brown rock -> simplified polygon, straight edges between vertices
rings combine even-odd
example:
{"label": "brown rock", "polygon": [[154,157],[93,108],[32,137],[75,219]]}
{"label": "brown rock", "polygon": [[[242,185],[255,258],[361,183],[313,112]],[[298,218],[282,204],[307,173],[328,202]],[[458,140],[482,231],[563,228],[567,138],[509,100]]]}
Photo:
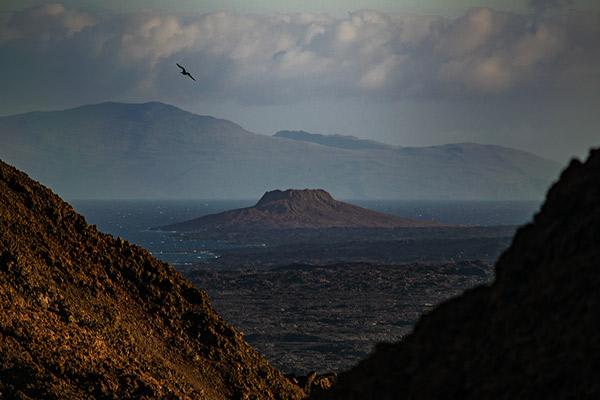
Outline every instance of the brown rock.
{"label": "brown rock", "polygon": [[144,398],[217,399],[243,398],[244,393],[255,399],[299,399],[303,394],[245,342],[240,334],[214,312],[205,293],[196,289],[170,266],[155,259],[143,249],[99,232],[52,192],[6,164],[0,162],[0,397],[32,399]]}

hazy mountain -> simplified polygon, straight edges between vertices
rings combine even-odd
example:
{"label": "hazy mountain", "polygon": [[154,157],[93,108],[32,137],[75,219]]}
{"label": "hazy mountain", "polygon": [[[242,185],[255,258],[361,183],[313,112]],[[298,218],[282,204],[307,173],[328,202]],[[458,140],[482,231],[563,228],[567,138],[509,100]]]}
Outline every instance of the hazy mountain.
{"label": "hazy mountain", "polygon": [[600,386],[598,382],[600,327],[600,273],[598,269],[600,228],[600,150],[594,150],[586,162],[573,161],[549,191],[545,203],[532,222],[518,230],[511,246],[500,258],[495,267],[495,281],[490,285],[477,287],[443,304],[421,317],[413,332],[398,342],[378,345],[370,356],[342,375],[334,390],[317,398],[346,400],[413,399],[539,399],[600,398]]}
{"label": "hazy mountain", "polygon": [[302,393],[244,341],[243,334],[231,327],[213,309],[205,292],[196,288],[170,266],[152,257],[146,250],[99,232],[52,192],[0,160],[0,399],[244,399],[299,399]]}
{"label": "hazy mountain", "polygon": [[370,210],[350,204],[335,200],[328,192],[320,189],[309,189],[299,190],[289,189],[284,191],[276,190],[265,193],[255,206],[208,215],[196,219],[167,226],[161,229],[179,231],[190,231],[212,229],[233,229],[237,230],[253,229],[284,229],[307,228],[311,229],[330,228],[385,228],[435,226],[433,223],[413,220]]}
{"label": "hazy mountain", "polygon": [[294,140],[319,144],[326,146],[348,149],[353,149],[357,150],[362,149],[392,149],[396,147],[375,141],[362,139],[353,136],[339,135],[327,135],[311,133],[303,131],[292,131],[284,130],[276,133],[273,137],[281,137]]}
{"label": "hazy mountain", "polygon": [[262,193],[277,187],[322,187],[338,198],[424,199],[539,199],[559,168],[558,164],[525,152],[502,147],[476,144],[456,144],[430,147],[368,148],[349,149],[327,146],[280,137],[272,137],[251,133],[232,122],[193,114],[165,104],[153,102],[141,104],[106,103],[84,106],[64,111],[36,112],[0,118],[0,156],[49,186],[62,195],[72,198],[256,198]]}

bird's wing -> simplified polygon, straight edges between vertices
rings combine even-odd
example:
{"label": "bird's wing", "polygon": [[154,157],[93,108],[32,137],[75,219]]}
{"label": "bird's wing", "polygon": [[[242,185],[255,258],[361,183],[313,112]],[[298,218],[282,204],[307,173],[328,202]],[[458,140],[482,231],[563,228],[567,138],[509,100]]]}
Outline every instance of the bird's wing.
{"label": "bird's wing", "polygon": [[187,75],[193,80],[196,81],[194,77],[192,75],[188,73]]}
{"label": "bird's wing", "polygon": [[177,66],[183,70],[181,71],[185,71],[185,68],[180,65],[181,64],[176,63]]}

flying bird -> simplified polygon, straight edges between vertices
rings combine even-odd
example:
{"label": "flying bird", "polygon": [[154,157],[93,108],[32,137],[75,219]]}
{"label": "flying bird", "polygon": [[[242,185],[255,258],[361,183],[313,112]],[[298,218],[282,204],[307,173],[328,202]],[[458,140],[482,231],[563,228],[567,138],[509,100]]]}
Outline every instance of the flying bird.
{"label": "flying bird", "polygon": [[181,69],[181,73],[182,75],[186,75],[190,77],[191,79],[195,81],[194,77],[182,66],[180,64],[176,63],[177,66]]}

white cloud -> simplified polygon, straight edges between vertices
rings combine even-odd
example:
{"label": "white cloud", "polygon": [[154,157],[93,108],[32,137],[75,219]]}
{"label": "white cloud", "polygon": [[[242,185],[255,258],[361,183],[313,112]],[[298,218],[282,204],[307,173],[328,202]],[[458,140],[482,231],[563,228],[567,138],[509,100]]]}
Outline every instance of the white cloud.
{"label": "white cloud", "polygon": [[573,13],[568,21],[560,17],[529,20],[525,16],[498,12],[488,8],[476,8],[457,18],[391,14],[368,10],[351,13],[346,18],[333,18],[327,15],[303,13],[268,15],[244,15],[232,13],[215,13],[192,16],[153,14],[96,16],[68,9],[59,4],[50,4],[12,15],[0,32],[0,54],[6,58],[11,44],[17,43],[35,56],[35,43],[60,40],[70,57],[63,62],[92,64],[94,60],[116,58],[99,64],[111,71],[97,71],[99,78],[121,76],[137,82],[114,90],[140,90],[160,96],[174,94],[169,84],[163,83],[167,76],[175,74],[174,62],[184,62],[196,75],[202,91],[191,89],[177,96],[211,96],[245,102],[270,103],[299,100],[307,96],[359,96],[398,97],[414,95],[498,95],[540,86],[540,81],[554,75],[553,85],[588,87],[572,80],[592,80],[597,87],[600,52],[594,38],[598,40],[599,20],[587,16],[584,24],[572,20],[584,17]]}

